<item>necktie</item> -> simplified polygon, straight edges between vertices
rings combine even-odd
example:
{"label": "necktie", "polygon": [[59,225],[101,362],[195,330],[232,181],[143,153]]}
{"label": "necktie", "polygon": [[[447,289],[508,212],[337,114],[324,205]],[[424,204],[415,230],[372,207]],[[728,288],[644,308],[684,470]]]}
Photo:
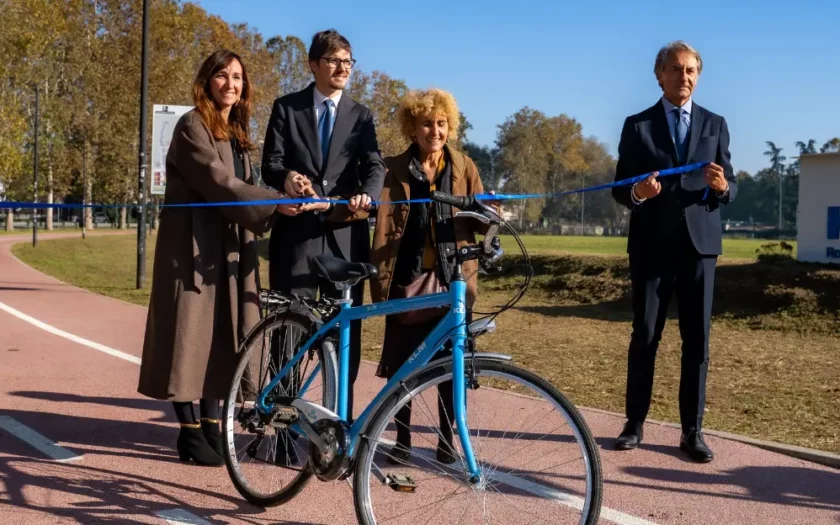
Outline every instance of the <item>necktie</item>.
{"label": "necktie", "polygon": [[688,131],[688,127],[687,124],[683,118],[683,111],[680,107],[674,110],[676,118],[675,125],[675,135],[674,140],[678,155],[678,160],[681,165],[685,161],[686,151],[686,139]]}
{"label": "necktie", "polygon": [[326,164],[333,124],[333,119],[331,111],[333,103],[331,99],[324,100],[324,109],[319,120],[319,132],[322,154],[322,160],[323,164]]}

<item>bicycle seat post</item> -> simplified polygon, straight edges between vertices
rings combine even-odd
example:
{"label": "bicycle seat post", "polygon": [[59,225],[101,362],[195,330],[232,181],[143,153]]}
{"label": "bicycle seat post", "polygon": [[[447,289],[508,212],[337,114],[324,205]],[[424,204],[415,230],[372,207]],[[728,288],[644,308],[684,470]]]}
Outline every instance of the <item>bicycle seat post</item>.
{"label": "bicycle seat post", "polygon": [[348,305],[352,305],[352,285],[348,283],[337,283],[336,288],[342,293],[342,297],[339,301],[343,309],[345,304]]}

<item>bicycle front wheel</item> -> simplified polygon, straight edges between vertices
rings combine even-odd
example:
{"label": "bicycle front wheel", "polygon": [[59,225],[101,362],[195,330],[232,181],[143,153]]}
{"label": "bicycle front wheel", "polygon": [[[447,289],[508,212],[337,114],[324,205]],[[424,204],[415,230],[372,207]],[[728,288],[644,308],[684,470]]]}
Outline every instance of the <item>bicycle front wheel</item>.
{"label": "bicycle front wheel", "polygon": [[483,358],[466,361],[468,370],[474,366],[476,378],[466,391],[467,421],[471,443],[480,471],[480,481],[471,481],[457,433],[449,422],[454,420],[451,396],[452,362],[448,360],[437,363],[406,381],[376,412],[360,442],[354,478],[354,496],[358,521],[366,525],[379,523],[492,524],[513,523],[596,524],[600,512],[602,489],[599,453],[584,420],[572,404],[552,385],[535,375],[505,362]]}
{"label": "bicycle front wheel", "polygon": [[[224,403],[223,434],[225,441],[225,460],[229,474],[236,488],[249,502],[262,506],[271,506],[283,503],[296,495],[305,485],[312,475],[309,465],[309,440],[296,423],[285,424],[275,418],[266,418],[257,411],[255,403],[260,393],[315,331],[314,323],[305,316],[290,312],[280,312],[263,320],[245,342],[229,393]],[[316,346],[306,353],[270,393],[271,397],[301,398],[318,404],[331,410],[335,409],[337,380],[335,353],[321,346]]]}

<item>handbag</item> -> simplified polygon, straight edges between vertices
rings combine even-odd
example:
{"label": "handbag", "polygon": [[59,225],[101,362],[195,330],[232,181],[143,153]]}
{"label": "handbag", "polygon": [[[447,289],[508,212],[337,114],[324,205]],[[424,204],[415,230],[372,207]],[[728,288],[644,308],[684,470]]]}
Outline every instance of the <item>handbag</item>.
{"label": "handbag", "polygon": [[[449,291],[447,285],[438,278],[437,270],[423,271],[406,286],[392,284],[388,299],[402,299]],[[415,325],[440,319],[445,315],[446,309],[438,307],[433,307],[393,314],[400,324],[409,325]]]}

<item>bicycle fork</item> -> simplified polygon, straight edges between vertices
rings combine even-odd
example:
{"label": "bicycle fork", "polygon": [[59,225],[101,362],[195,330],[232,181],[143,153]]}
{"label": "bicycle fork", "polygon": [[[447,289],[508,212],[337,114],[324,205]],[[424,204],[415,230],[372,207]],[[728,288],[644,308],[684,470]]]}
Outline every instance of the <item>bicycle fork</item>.
{"label": "bicycle fork", "polygon": [[466,376],[464,351],[467,341],[466,306],[465,302],[466,292],[466,283],[462,277],[451,280],[451,291],[456,299],[453,304],[455,332],[452,338],[453,345],[452,352],[453,374],[453,396],[454,412],[458,435],[464,454],[465,461],[470,474],[469,482],[475,484],[481,482],[481,473],[476,461],[470,438],[469,428],[466,418]]}

